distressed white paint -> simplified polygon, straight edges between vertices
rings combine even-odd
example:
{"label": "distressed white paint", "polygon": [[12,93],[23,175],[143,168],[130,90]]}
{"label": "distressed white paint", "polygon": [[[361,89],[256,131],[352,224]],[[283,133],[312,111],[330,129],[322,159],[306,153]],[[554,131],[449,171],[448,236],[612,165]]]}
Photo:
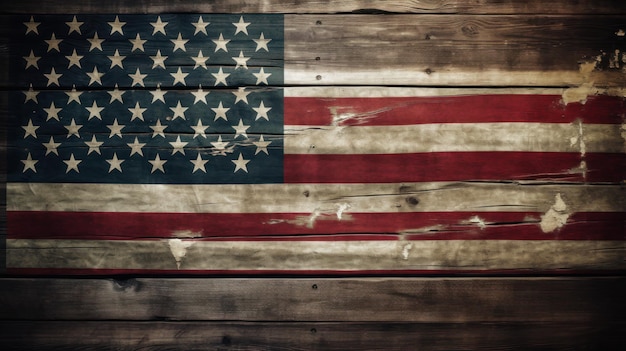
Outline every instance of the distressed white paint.
{"label": "distressed white paint", "polygon": [[171,253],[175,260],[177,269],[180,269],[181,264],[183,259],[187,253],[187,249],[194,245],[195,241],[183,240],[176,238],[174,239],[168,239],[167,242]]}
{"label": "distressed white paint", "polygon": [[[185,255],[181,269],[198,270],[409,270],[433,270],[444,269],[465,270],[488,269],[626,269],[624,257],[626,250],[623,241],[555,240],[458,240],[368,241],[199,241],[193,244],[194,255]],[[15,268],[86,268],[95,267],[105,269],[178,269],[161,241],[107,241],[81,240],[7,239],[7,266]],[[403,255],[405,247],[407,254]]]}
{"label": "distressed white paint", "polygon": [[387,126],[285,126],[285,154],[368,154],[481,151],[574,152],[584,148],[585,152],[622,152],[623,146],[619,125],[605,124],[584,124],[585,142],[582,141],[583,126],[579,123],[574,124],[556,123],[433,123],[427,124]]}
{"label": "distressed white paint", "polygon": [[[7,183],[7,211],[163,212],[178,213],[293,213],[309,215],[318,209],[336,219],[337,203],[349,204],[351,213],[388,212],[415,212],[460,211],[483,212],[487,211],[524,212],[546,212],[554,200],[554,194],[561,193],[564,198],[570,199],[569,207],[574,212],[626,212],[626,189],[617,185],[588,185],[584,184],[560,185],[549,185],[533,182],[504,184],[449,182],[427,182],[423,183],[321,184],[267,184],[207,185],[123,184],[98,184],[56,183],[53,187],[45,183]],[[406,205],[406,197],[410,195],[418,197],[420,203],[416,206]],[[344,212],[341,219],[347,219]]]}
{"label": "distressed white paint", "polygon": [[541,229],[544,233],[548,233],[552,232],[561,228],[566,224],[567,220],[571,214],[568,210],[566,203],[562,199],[561,193],[558,193],[555,197],[555,201],[554,203],[545,214],[541,216],[541,220],[539,224]]}

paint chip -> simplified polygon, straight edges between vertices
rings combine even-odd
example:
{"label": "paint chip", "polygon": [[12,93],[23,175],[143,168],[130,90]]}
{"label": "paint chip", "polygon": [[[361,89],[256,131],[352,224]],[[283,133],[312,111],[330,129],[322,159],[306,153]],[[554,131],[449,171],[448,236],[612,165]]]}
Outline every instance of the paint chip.
{"label": "paint chip", "polygon": [[555,197],[555,202],[544,215],[541,216],[540,226],[543,232],[546,233],[552,232],[563,227],[566,223],[568,219],[571,214],[567,210],[567,205],[563,200],[559,192]]}
{"label": "paint chip", "polygon": [[615,31],[615,35],[619,37],[622,37],[626,35],[626,33],[623,29],[619,29],[616,33]]}
{"label": "paint chip", "polygon": [[184,241],[180,239],[177,238],[173,239],[168,239],[168,244],[171,252],[176,262],[177,269],[180,269],[180,266],[184,257],[186,256],[187,250],[189,248],[196,242],[192,241]]}
{"label": "paint chip", "polygon": [[486,224],[484,220],[476,215],[469,219],[469,223],[478,225],[479,226],[481,230],[485,228],[486,228]]}
{"label": "paint chip", "polygon": [[403,244],[402,253],[402,257],[404,260],[408,260],[410,252],[410,251],[413,247],[412,243],[408,243],[404,245]]}

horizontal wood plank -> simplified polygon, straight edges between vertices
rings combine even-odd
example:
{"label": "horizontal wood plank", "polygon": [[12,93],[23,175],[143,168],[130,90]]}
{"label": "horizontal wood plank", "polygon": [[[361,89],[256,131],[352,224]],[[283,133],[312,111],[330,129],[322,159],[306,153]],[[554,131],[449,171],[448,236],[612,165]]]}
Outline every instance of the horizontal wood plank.
{"label": "horizontal wood plank", "polygon": [[595,324],[573,323],[438,323],[286,323],[259,322],[255,323],[231,322],[137,322],[115,321],[93,322],[25,321],[1,321],[0,326],[0,344],[6,350],[59,350],[78,349],[101,350],[179,350],[200,349],[223,350],[395,350],[492,349],[506,350],[521,349],[564,350],[579,349],[619,349],[626,346],[626,324],[606,322]]}
{"label": "horizontal wood plank", "polygon": [[[285,15],[284,64],[286,85],[400,85],[438,86],[447,85],[474,86],[573,86],[592,83],[597,87],[622,87],[626,82],[626,74],[622,73],[623,63],[619,59],[620,52],[626,49],[620,30],[626,29],[626,18],[622,16],[558,16],[518,15],[496,16],[464,15],[382,15]],[[191,70],[192,61],[179,62],[167,61],[164,69],[154,69],[149,59],[139,68],[141,72],[149,72],[145,86],[154,88],[159,84],[163,87],[177,85],[171,75],[179,67]],[[23,31],[10,25],[6,15],[0,23],[5,23],[0,30],[4,39],[0,46],[12,61],[18,61],[16,67],[27,64],[23,58],[29,55],[33,42],[23,41],[9,43],[8,38],[14,37],[13,31]],[[148,38],[145,55],[155,55],[159,45],[172,45],[168,39]],[[111,53],[106,50],[88,53],[91,60],[109,63]],[[28,82],[12,79],[5,79],[0,82],[1,87],[28,87]],[[229,59],[219,65],[229,72],[235,69],[235,62]],[[109,45],[122,42],[128,45],[128,39],[106,38]],[[84,75],[76,87],[83,90],[89,81]],[[112,88],[105,73],[102,84],[104,88]],[[36,88],[46,84],[42,71],[41,81],[35,84]],[[208,74],[204,86],[213,84],[213,78]],[[216,67],[210,67],[211,73],[218,73]],[[64,45],[71,45],[72,41],[67,40]],[[61,81],[69,79],[69,72]],[[263,64],[267,67],[276,62]]]}
{"label": "horizontal wood plank", "polygon": [[562,322],[595,324],[622,321],[626,308],[622,301],[626,290],[625,277],[590,278],[396,278],[346,279],[222,279],[142,278],[122,280],[104,279],[33,279],[1,278],[0,283],[0,320],[120,320],[277,321],[406,322],[441,323],[504,322]]}
{"label": "horizontal wood plank", "polygon": [[175,2],[164,0],[146,0],[129,3],[121,0],[104,1],[88,0],[74,0],[64,1],[62,5],[53,3],[45,3],[35,0],[24,0],[17,2],[9,2],[3,6],[2,12],[9,13],[146,13],[173,12],[258,13],[338,13],[347,12],[370,13],[466,13],[489,14],[518,14],[522,13],[557,14],[585,13],[592,14],[605,14],[626,13],[626,7],[623,2],[610,0],[578,1],[557,0],[548,2],[540,0],[483,0],[471,3],[463,0],[436,0],[418,1],[400,0],[375,2],[368,0],[333,1],[325,0],[306,1],[274,0],[258,2],[229,0],[209,1],[180,0]]}

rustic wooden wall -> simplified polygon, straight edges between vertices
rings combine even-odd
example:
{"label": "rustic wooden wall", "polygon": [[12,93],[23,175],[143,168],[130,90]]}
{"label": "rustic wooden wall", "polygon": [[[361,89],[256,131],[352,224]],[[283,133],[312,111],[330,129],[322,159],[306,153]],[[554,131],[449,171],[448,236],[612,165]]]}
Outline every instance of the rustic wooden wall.
{"label": "rustic wooden wall", "polygon": [[[626,344],[624,237],[602,251],[611,257],[602,263],[586,260],[586,254],[566,262],[585,267],[584,274],[574,271],[563,277],[546,271],[533,275],[526,270],[511,275],[502,273],[424,276],[390,273],[315,275],[156,276],[134,275],[62,277],[13,275],[0,278],[0,343],[3,349],[104,349],[315,350],[384,349],[624,349]],[[563,95],[565,102],[577,102],[597,93],[622,97],[626,81],[623,63],[611,64],[609,52],[626,46],[615,28],[626,28],[626,4],[622,1],[513,0],[445,1],[232,1],[78,1],[48,2],[21,0],[2,4],[1,15],[32,13],[286,13],[290,22],[305,31],[285,30],[285,37],[298,44],[285,51],[286,86],[382,86],[427,88],[442,91],[489,91],[497,94],[510,89],[539,89]],[[548,181],[543,187],[560,187],[583,207],[592,194],[602,193],[609,207],[624,210],[623,166],[619,163],[606,169],[615,173],[611,180],[585,184],[583,190],[572,190],[566,185]],[[5,269],[6,201],[3,190],[0,250],[0,269]],[[0,73],[2,114],[6,115],[7,91],[13,90],[6,69]],[[371,72],[351,69],[355,61],[368,61]],[[3,161],[0,181],[6,185],[6,165]],[[479,185],[509,189],[511,185],[496,183]],[[354,263],[355,257],[345,256],[338,261]],[[6,128],[0,128],[0,140],[6,140]],[[6,51],[6,38],[2,38],[0,49]],[[588,248],[590,257],[602,250]],[[386,71],[384,76],[367,73]],[[336,50],[348,44],[351,50]],[[386,49],[369,54],[381,46]],[[366,263],[368,257],[356,257]]]}

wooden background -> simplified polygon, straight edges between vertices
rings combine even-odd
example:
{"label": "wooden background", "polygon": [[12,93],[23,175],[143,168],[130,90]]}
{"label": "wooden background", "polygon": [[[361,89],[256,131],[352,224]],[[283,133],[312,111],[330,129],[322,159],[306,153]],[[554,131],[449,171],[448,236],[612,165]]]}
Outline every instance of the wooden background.
{"label": "wooden background", "polygon": [[[463,349],[624,349],[626,345],[626,279],[621,270],[592,275],[546,276],[410,276],[326,277],[322,276],[176,277],[0,277],[0,344],[3,349],[182,349],[232,350]],[[625,85],[623,63],[612,67],[608,53],[624,44],[613,28],[626,24],[626,3],[622,1],[563,0],[553,1],[440,0],[422,1],[236,1],[148,0],[126,1],[66,0],[62,2],[23,0],[2,3],[2,15],[21,13],[286,13],[291,21],[319,28],[316,36],[286,30],[285,37],[300,41],[302,45],[284,53],[291,79],[285,85],[353,85],[357,76],[360,85],[417,86],[460,89],[481,88],[500,90],[511,86],[560,89],[573,101],[592,93],[620,94]],[[374,70],[386,66],[387,77],[376,77],[350,71],[350,62],[371,52],[381,42],[392,48],[408,40],[420,41],[420,50],[406,48],[413,56],[408,60],[398,55],[399,47],[368,58]],[[351,35],[365,25],[370,37],[348,51],[337,52],[330,43]],[[11,89],[5,69],[0,80],[4,92]],[[623,183],[615,185],[617,193],[623,194]],[[6,94],[2,94],[2,109],[6,111]],[[5,37],[0,48],[6,51]]]}

